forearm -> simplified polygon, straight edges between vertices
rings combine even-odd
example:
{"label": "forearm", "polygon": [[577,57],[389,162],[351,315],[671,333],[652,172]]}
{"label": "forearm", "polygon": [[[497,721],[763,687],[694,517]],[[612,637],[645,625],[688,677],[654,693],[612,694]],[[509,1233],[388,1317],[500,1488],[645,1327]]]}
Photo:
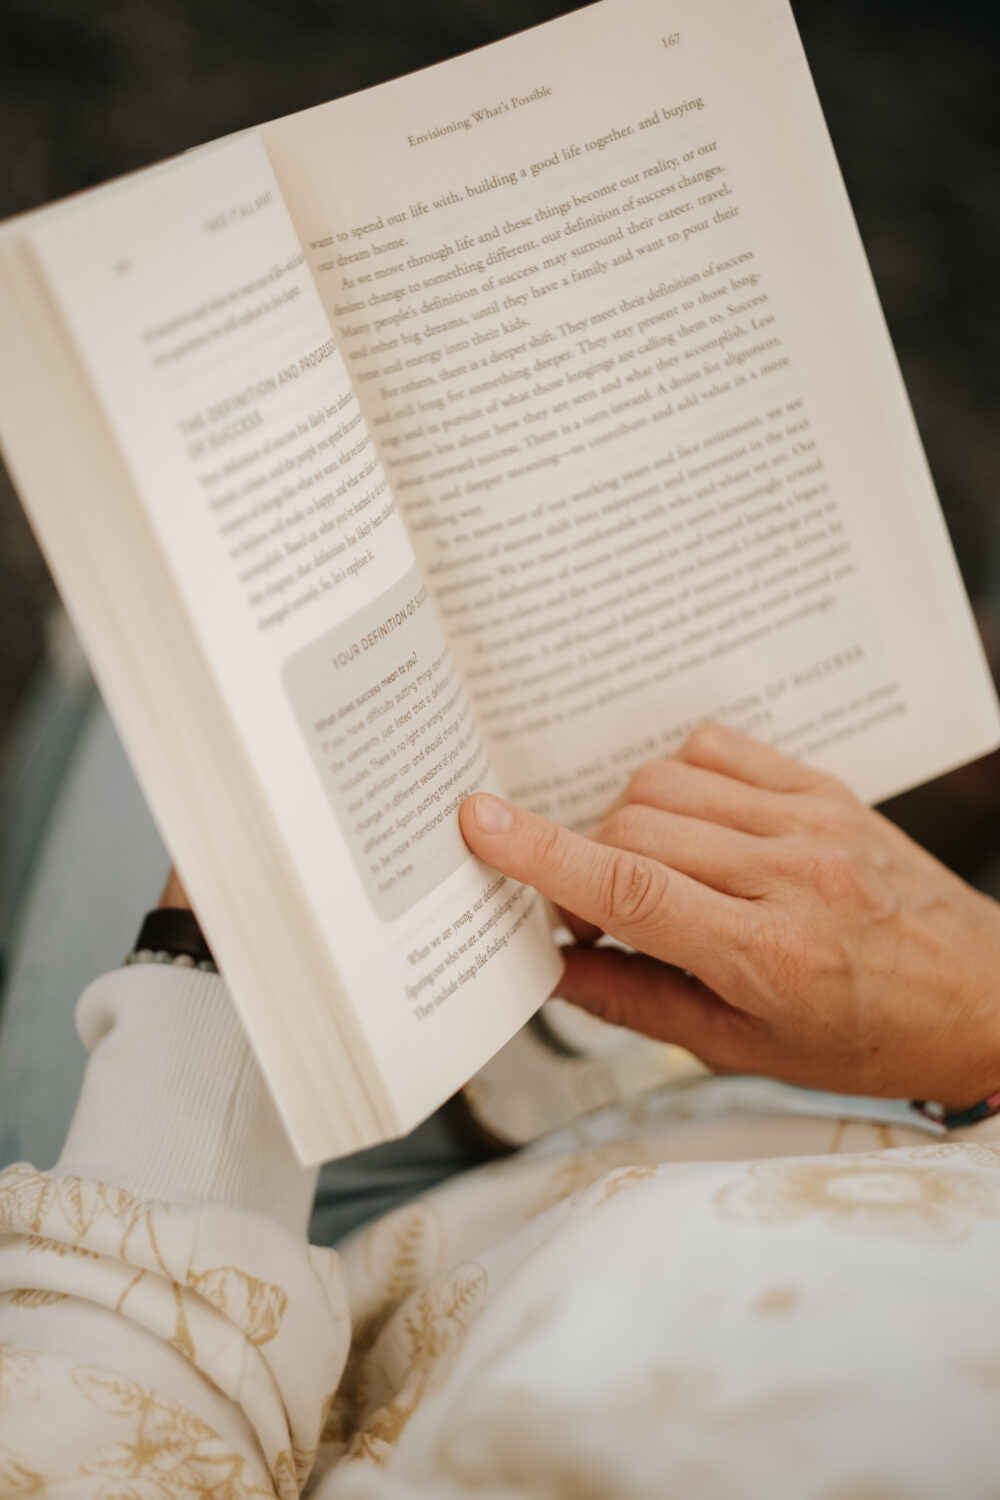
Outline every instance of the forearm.
{"label": "forearm", "polygon": [[78,1028],[91,1055],[77,1109],[55,1172],[109,1180],[139,1195],[179,1203],[214,1203],[266,1213],[299,1237],[304,1235],[315,1186],[316,1171],[298,1166],[221,977],[169,965],[149,964],[115,970],[86,990],[78,1006]]}
{"label": "forearm", "polygon": [[346,1350],[347,1334],[333,1256],[308,1251],[304,1234],[315,1178],[296,1163],[219,977],[159,964],[115,971],[90,987],[80,1003],[80,1030],[92,1052],[79,1104],[61,1159],[50,1175],[19,1166],[0,1176],[0,1340],[22,1375],[0,1407],[0,1436],[28,1470],[54,1482],[148,1445],[152,1465],[160,1442],[178,1442],[200,1483],[222,1466],[243,1484],[280,1483],[294,1450],[306,1455],[317,1440],[324,1400],[335,1387]]}

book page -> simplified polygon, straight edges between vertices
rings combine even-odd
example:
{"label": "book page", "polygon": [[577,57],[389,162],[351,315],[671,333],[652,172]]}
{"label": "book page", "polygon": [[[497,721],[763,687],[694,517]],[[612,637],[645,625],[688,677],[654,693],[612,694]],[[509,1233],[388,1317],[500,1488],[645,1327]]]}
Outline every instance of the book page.
{"label": "book page", "polygon": [[[456,806],[475,787],[497,785],[482,738],[265,153],[253,135],[73,204],[34,227],[30,240],[95,384],[248,756],[262,799],[274,816],[327,948],[402,1124],[413,1124],[469,1077],[547,995],[559,971],[540,900],[472,860],[457,829]],[[240,870],[233,869],[223,883],[197,882],[193,892],[211,939],[215,904],[240,901]],[[201,868],[200,849],[175,850],[186,876]],[[284,1024],[295,1027],[298,996],[280,996]],[[197,704],[177,703],[178,734]],[[344,1003],[333,988],[322,1004]]]}
{"label": "book page", "polygon": [[388,474],[508,792],[545,812],[586,827],[643,758],[670,751],[704,717],[729,723],[844,776],[863,797],[880,798],[993,747],[999,733],[995,700],[789,9],[775,0],[611,0],[439,68],[273,124],[263,134]]}

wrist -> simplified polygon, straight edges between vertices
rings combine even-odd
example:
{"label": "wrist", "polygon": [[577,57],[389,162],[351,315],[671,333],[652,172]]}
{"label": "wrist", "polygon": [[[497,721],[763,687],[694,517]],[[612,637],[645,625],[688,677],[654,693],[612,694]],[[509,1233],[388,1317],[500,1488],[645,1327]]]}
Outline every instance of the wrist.
{"label": "wrist", "polygon": [[939,1075],[937,1085],[928,1090],[933,1116],[950,1128],[1000,1112],[1000,1009],[992,995],[993,982],[984,974],[976,989],[980,997],[979,1004],[962,1006],[959,1025],[951,1027],[952,1047],[942,1045],[941,1067],[931,1070]]}
{"label": "wrist", "polygon": [[125,959],[126,966],[141,963],[173,964],[185,967],[217,972],[217,965],[195,915],[189,907],[176,908],[162,905],[145,915],[132,951]]}
{"label": "wrist", "polygon": [[77,1018],[80,1037],[91,1053],[75,1115],[56,1172],[111,1183],[144,1199],[189,1204],[220,1203],[267,1214],[303,1234],[315,1187],[315,1173],[298,1165],[224,984],[217,975],[152,964],[140,969],[116,969],[92,983],[80,1001]]}
{"label": "wrist", "polygon": [[929,1118],[949,1129],[954,1129],[975,1124],[1000,1113],[1000,1090],[979,1100],[975,1104],[957,1107],[926,1101],[914,1101],[917,1108]]}
{"label": "wrist", "polygon": [[1000,999],[997,994],[996,976],[1000,969],[1000,904],[983,893],[966,887],[966,902],[958,909],[965,920],[946,934],[948,976],[944,983],[939,1012],[942,1023],[927,1054],[928,1074],[937,1074],[937,1081],[924,1084],[928,1094],[949,1123],[976,1110],[979,1118],[996,1111],[987,1103],[1000,1093]]}
{"label": "wrist", "polygon": [[191,903],[175,868],[171,867],[164,887],[159,899],[158,907],[162,908],[183,909],[191,910]]}

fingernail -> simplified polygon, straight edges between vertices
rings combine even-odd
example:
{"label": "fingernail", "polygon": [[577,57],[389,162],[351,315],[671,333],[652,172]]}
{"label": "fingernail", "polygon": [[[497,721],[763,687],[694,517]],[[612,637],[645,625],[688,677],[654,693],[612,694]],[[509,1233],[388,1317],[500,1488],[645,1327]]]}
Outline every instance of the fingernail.
{"label": "fingernail", "polygon": [[513,812],[510,806],[500,799],[489,794],[480,794],[475,797],[474,812],[474,820],[479,830],[492,835],[508,833],[513,826]]}

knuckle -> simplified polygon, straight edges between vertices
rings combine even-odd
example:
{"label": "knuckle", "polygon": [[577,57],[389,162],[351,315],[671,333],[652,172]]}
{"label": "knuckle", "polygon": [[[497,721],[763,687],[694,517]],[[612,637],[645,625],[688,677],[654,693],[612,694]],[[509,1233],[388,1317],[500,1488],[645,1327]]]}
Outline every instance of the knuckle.
{"label": "knuckle", "polygon": [[606,886],[607,916],[612,920],[630,927],[643,927],[654,919],[661,909],[666,887],[666,877],[650,862],[626,852],[618,852],[611,859]]}
{"label": "knuckle", "polygon": [[812,776],[812,789],[813,794],[826,799],[832,799],[837,805],[860,809],[861,805],[849,787],[843,782],[831,774],[810,768]]}
{"label": "knuckle", "polygon": [[838,848],[824,851],[819,855],[817,863],[817,875],[819,886],[829,898],[838,899],[854,893],[861,881],[861,874],[854,856],[847,850]]}
{"label": "knuckle", "polygon": [[776,874],[789,882],[795,887],[811,887],[817,883],[818,869],[821,852],[813,844],[790,840],[776,843],[771,855]]}
{"label": "knuckle", "polygon": [[810,830],[821,837],[839,844],[850,844],[858,835],[860,821],[857,810],[839,799],[834,799],[827,796],[811,796],[804,809],[805,821]]}
{"label": "knuckle", "polygon": [[867,899],[871,882],[864,860],[849,848],[810,844],[789,850],[786,859],[786,872],[797,886],[815,891],[829,904],[862,898]]}
{"label": "knuckle", "polygon": [[558,873],[563,863],[563,831],[557,823],[545,822],[540,826],[535,835],[532,850],[532,862],[535,869],[543,876]]}

